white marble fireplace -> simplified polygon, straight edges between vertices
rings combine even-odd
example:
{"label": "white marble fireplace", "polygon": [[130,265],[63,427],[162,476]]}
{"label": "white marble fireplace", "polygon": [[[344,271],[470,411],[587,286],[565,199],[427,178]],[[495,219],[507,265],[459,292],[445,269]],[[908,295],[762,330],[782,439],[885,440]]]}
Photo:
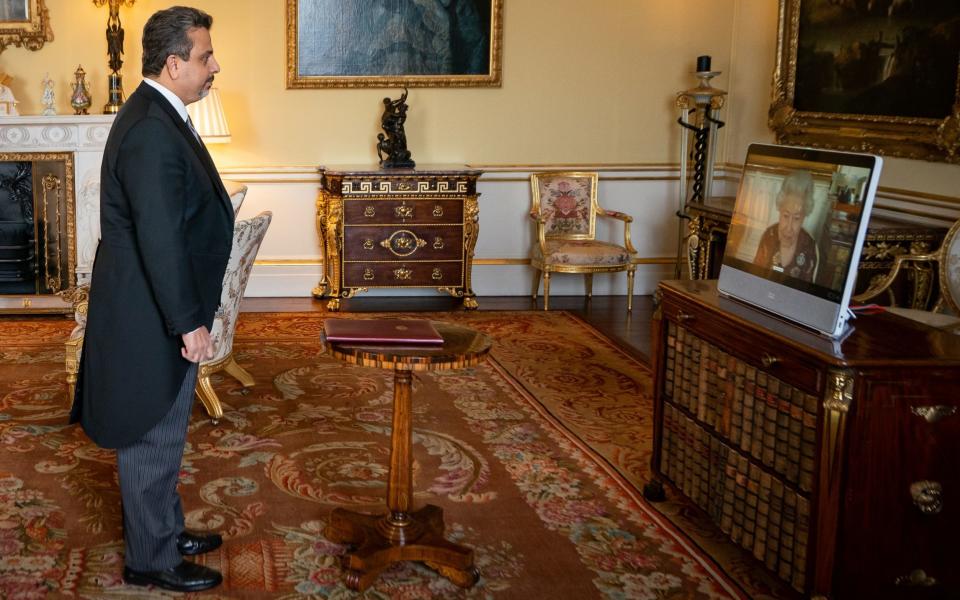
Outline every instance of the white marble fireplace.
{"label": "white marble fireplace", "polygon": [[[74,201],[73,230],[75,234],[74,270],[77,283],[89,281],[99,233],[99,186],[102,152],[115,115],[59,115],[55,116],[32,116],[0,117],[0,156],[7,160],[17,160],[17,155],[68,153],[73,155],[73,180]],[[56,296],[9,297],[0,295],[0,311],[9,311],[18,309],[53,310],[67,306]]]}

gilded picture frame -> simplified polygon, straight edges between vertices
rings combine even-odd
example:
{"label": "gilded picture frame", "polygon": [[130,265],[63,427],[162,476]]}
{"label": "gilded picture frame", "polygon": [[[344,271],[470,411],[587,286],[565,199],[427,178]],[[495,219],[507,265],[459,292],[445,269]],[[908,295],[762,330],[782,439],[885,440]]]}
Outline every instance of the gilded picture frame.
{"label": "gilded picture frame", "polygon": [[779,23],[772,100],[767,120],[779,143],[868,152],[912,159],[960,163],[960,62],[956,48],[960,44],[958,28],[946,28],[941,24],[960,14],[960,4],[927,1],[879,0],[869,3],[842,3],[829,0],[779,0]]}
{"label": "gilded picture frame", "polygon": [[364,0],[286,0],[287,88],[458,87],[497,87],[501,86],[502,58],[502,0],[421,0],[391,4],[377,3],[372,5]]}
{"label": "gilded picture frame", "polygon": [[45,5],[45,0],[0,0],[0,53],[8,46],[23,47],[29,50],[39,50],[45,43],[53,40],[53,33],[50,26],[48,10]]}

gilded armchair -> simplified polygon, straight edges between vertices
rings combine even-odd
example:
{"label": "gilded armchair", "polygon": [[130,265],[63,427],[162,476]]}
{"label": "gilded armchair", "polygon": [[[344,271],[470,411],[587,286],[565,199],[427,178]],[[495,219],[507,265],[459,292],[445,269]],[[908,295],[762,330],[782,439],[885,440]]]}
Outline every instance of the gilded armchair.
{"label": "gilded armchair", "polygon": [[[593,273],[627,272],[628,311],[632,310],[632,303],[635,266],[633,259],[637,253],[631,243],[630,224],[633,220],[630,215],[601,208],[597,199],[598,174],[587,172],[545,172],[531,174],[532,204],[529,216],[536,224],[536,239],[531,250],[530,260],[534,271],[532,297],[536,299],[542,277],[544,292],[544,311],[549,309],[550,280],[552,273],[579,273],[584,275],[587,298],[592,297]],[[615,219],[624,222],[623,245],[596,240],[596,216]]]}
{"label": "gilded armchair", "polygon": [[897,256],[890,271],[884,276],[871,284],[867,290],[852,299],[856,302],[861,303],[872,299],[886,292],[896,279],[901,270],[909,263],[915,268],[917,277],[931,276],[935,273],[938,278],[939,288],[939,298],[931,311],[910,308],[888,307],[888,311],[934,327],[960,334],[960,221],[956,221],[947,233],[939,249],[932,253],[916,254],[902,254]]}

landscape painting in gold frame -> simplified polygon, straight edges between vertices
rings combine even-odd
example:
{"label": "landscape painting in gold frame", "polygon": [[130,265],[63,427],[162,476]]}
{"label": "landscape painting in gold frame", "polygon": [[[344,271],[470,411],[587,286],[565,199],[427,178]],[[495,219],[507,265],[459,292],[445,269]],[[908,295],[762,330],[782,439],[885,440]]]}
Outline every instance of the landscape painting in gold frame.
{"label": "landscape painting in gold frame", "polygon": [[0,0],[0,53],[8,46],[21,46],[30,50],[39,50],[47,42],[53,40],[53,34],[50,27],[48,11],[43,0]]}
{"label": "landscape painting in gold frame", "polygon": [[942,2],[938,0],[875,0],[868,2],[838,2],[834,0],[780,0],[776,66],[768,122],[779,143],[868,152],[913,159],[960,163],[960,2]]}
{"label": "landscape painting in gold frame", "polygon": [[375,3],[364,0],[287,0],[287,88],[434,87],[499,87],[501,83],[502,39],[502,0],[463,0]]}

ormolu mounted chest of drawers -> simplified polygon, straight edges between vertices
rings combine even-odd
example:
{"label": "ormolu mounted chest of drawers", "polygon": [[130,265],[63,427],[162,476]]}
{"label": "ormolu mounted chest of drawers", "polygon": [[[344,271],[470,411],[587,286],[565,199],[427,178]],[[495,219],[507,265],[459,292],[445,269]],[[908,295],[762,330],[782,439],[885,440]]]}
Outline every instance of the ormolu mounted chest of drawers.
{"label": "ormolu mounted chest of drawers", "polygon": [[960,338],[889,314],[862,315],[852,322],[854,331],[840,341],[828,340],[718,295],[715,280],[660,283],[653,333],[655,391],[653,468],[656,479],[667,481],[708,515],[726,536],[807,597],[821,599],[960,598],[960,572],[957,568],[960,522]]}
{"label": "ormolu mounted chest of drawers", "polygon": [[464,308],[477,308],[477,302],[471,286],[471,268],[478,231],[478,196],[475,185],[482,171],[463,168],[382,169],[375,167],[320,167],[321,188],[317,203],[317,228],[324,250],[324,277],[313,292],[316,297],[328,297],[328,310],[339,310],[341,300],[372,288],[433,288],[463,299]]}

